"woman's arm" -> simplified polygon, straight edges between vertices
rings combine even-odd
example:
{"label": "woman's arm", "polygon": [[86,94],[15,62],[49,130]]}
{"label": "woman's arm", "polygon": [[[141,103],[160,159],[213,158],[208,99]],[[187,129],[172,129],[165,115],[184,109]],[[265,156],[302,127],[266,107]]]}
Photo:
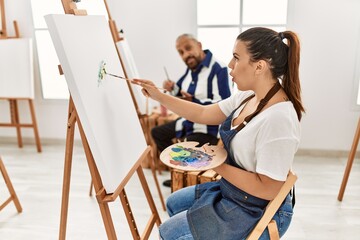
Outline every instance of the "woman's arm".
{"label": "woman's arm", "polygon": [[156,101],[160,102],[164,106],[178,115],[190,121],[202,124],[211,125],[218,125],[222,123],[226,118],[225,114],[221,110],[217,103],[208,105],[205,106],[171,96],[160,91],[151,81],[138,79],[134,79],[133,83],[137,84],[143,87],[142,91],[145,96],[150,97]]}
{"label": "woman's arm", "polygon": [[252,195],[263,199],[270,200],[274,199],[280,190],[284,182],[275,180],[264,175],[246,171],[242,169],[234,167],[227,164],[223,164],[213,169],[215,171],[229,182],[240,189]]}

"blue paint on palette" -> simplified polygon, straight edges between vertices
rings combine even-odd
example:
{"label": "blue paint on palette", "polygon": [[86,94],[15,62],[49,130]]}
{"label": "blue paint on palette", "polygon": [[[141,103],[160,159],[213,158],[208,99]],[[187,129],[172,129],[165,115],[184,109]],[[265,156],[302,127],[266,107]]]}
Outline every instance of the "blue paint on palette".
{"label": "blue paint on palette", "polygon": [[185,148],[181,146],[177,146],[172,148],[170,154],[171,158],[170,163],[178,166],[182,166],[184,167],[188,166],[198,168],[205,167],[209,165],[213,158],[212,156],[202,151],[190,148]]}

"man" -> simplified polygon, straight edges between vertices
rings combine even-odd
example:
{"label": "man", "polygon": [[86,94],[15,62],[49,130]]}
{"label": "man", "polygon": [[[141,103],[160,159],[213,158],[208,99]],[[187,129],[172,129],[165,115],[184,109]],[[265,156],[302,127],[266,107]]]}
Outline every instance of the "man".
{"label": "man", "polygon": [[[231,96],[231,90],[228,71],[226,65],[216,59],[209,50],[203,50],[201,43],[190,34],[181,34],[176,41],[176,48],[181,58],[187,66],[185,73],[176,83],[170,80],[165,80],[162,86],[173,95],[199,104],[206,105],[213,103]],[[166,124],[158,126],[152,129],[151,134],[160,152],[173,143],[172,138],[185,139],[188,141],[194,141],[199,142],[200,146],[206,143],[210,143],[212,145],[216,145],[218,141],[218,125],[204,125],[191,122],[183,118],[178,119]],[[168,180],[163,183],[166,187],[171,185],[171,181]]]}

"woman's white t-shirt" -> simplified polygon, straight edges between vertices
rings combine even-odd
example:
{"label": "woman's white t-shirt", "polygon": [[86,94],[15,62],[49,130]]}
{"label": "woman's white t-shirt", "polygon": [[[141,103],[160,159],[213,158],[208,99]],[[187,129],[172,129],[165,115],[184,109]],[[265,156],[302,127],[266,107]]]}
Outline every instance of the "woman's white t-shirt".
{"label": "woman's white t-shirt", "polygon": [[[265,175],[273,179],[280,181],[285,181],[288,173],[291,168],[295,154],[298,148],[301,133],[300,124],[295,110],[291,101],[276,103],[264,110],[256,116],[240,131],[235,135],[230,144],[231,154],[236,162],[247,171],[254,172]],[[240,105],[242,101],[253,93],[251,90],[244,92],[239,92],[220,102],[219,103],[220,108],[227,117]],[[234,114],[232,120],[237,117],[245,105],[244,103]],[[232,125],[232,129],[238,127]]]}

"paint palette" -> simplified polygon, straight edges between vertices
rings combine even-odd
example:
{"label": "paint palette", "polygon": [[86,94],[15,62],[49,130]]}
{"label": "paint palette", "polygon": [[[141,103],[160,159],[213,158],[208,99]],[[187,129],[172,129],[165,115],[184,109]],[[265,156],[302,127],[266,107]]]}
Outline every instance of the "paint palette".
{"label": "paint palette", "polygon": [[227,154],[226,150],[221,146],[205,144],[197,147],[198,142],[188,141],[190,142],[182,142],[171,145],[161,152],[160,156],[160,160],[166,165],[172,168],[187,171],[202,171],[214,168],[222,164],[226,160]]}

